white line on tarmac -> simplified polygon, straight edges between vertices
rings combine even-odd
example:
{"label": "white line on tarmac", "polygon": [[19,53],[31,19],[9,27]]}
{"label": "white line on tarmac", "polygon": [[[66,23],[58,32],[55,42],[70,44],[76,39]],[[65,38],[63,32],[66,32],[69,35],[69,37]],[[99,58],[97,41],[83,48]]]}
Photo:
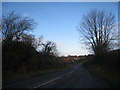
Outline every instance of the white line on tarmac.
{"label": "white line on tarmac", "polygon": [[73,73],[75,71],[71,71],[71,72],[66,73],[61,76]]}
{"label": "white line on tarmac", "polygon": [[[59,77],[55,78],[46,82],[32,88],[34,89],[47,84],[56,80],[61,78],[63,77]],[[66,73],[61,75],[61,76],[73,73],[75,71],[73,71]]]}
{"label": "white line on tarmac", "polygon": [[41,86],[45,85],[56,80],[61,78],[62,77],[58,77],[56,78],[46,82],[34,87],[32,88],[37,88]]}

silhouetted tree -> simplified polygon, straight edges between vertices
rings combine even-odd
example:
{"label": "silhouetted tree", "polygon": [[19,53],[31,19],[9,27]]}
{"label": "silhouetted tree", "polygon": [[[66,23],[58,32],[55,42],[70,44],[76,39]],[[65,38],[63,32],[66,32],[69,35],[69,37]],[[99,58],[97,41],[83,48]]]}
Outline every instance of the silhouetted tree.
{"label": "silhouetted tree", "polygon": [[[42,46],[43,41],[42,43],[43,40],[43,36],[38,37],[40,38],[34,38],[34,40],[33,45],[36,50],[40,51],[40,50]],[[39,46],[40,46],[40,47],[39,48]]]}
{"label": "silhouetted tree", "polygon": [[[23,17],[19,15],[14,12],[10,12],[8,15],[4,16],[3,15],[2,28],[2,39],[3,37],[2,46],[2,65],[3,81],[7,81],[16,74],[18,74],[29,73],[29,72],[41,69],[43,69],[51,67],[55,67],[61,64],[57,61],[57,55],[56,44],[52,42],[48,41],[50,42],[43,43],[42,40],[43,39],[42,36],[38,38],[37,38],[33,35],[28,32],[33,29],[35,24],[36,24],[33,19],[27,17]],[[42,49],[42,51],[40,50],[38,49]],[[1,46],[1,42],[0,44]]]}
{"label": "silhouetted tree", "polygon": [[57,53],[56,44],[50,41],[48,41],[44,44],[43,42],[42,46],[43,44],[43,49],[42,50],[45,54],[50,55],[56,55]]}
{"label": "silhouetted tree", "polygon": [[30,18],[26,17],[23,17],[17,14],[13,11],[9,13],[5,16],[3,16],[2,21],[2,36],[3,40],[9,40],[10,41],[14,39],[15,40],[19,40],[21,35],[24,35],[22,34],[33,29],[35,24],[36,24],[34,20]]}
{"label": "silhouetted tree", "polygon": [[3,67],[3,71],[7,72],[8,70],[12,71],[16,73],[21,66],[21,65],[25,64],[26,66],[27,67],[30,63],[32,60],[32,58],[30,58],[35,56],[35,49],[33,44],[35,40],[34,41],[34,36],[26,33],[30,33],[28,32],[33,29],[35,24],[36,24],[34,20],[30,18],[26,17],[23,17],[17,14],[13,11],[7,14],[8,15],[3,16],[2,25],[2,39],[3,37],[2,46],[3,53],[2,55],[3,61],[2,63]]}
{"label": "silhouetted tree", "polygon": [[32,35],[22,34],[21,39],[21,41],[32,46],[33,46],[33,42],[35,41],[34,35]]}
{"label": "silhouetted tree", "polygon": [[114,26],[115,28],[115,22],[114,24],[115,17],[113,13],[99,10],[94,9],[87,13],[87,15],[83,15],[83,18],[80,24],[80,28],[79,26],[78,30],[84,37],[84,41],[86,44],[86,45],[90,47],[95,54],[97,56],[102,55],[106,53],[110,50],[110,45],[112,44],[112,40],[113,42],[116,38],[117,32],[116,33]]}

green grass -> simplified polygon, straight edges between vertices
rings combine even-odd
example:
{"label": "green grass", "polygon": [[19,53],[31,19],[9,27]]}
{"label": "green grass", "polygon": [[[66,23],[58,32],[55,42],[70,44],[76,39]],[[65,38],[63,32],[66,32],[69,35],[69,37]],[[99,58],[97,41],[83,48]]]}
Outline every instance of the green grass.
{"label": "green grass", "polygon": [[116,87],[120,87],[120,72],[116,71],[109,70],[101,67],[98,65],[94,65],[87,63],[88,64],[84,64],[85,68],[92,74],[98,77],[103,79],[107,82],[113,87],[116,88]]}

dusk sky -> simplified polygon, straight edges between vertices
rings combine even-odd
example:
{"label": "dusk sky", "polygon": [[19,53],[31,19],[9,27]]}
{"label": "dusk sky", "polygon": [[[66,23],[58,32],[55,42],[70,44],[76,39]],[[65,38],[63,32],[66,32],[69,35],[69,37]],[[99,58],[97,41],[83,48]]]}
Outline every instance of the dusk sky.
{"label": "dusk sky", "polygon": [[71,55],[84,55],[89,53],[87,49],[85,49],[85,46],[81,41],[80,33],[78,32],[76,27],[78,27],[83,15],[90,11],[92,9],[96,9],[101,10],[110,11],[114,13],[116,18],[116,22],[117,22],[118,14],[118,3],[116,2],[95,2],[97,3],[91,2],[92,3],[84,2],[30,2],[20,2],[12,3],[14,2],[6,3],[8,2],[3,2],[2,5],[2,11],[3,15],[4,15],[12,11],[14,11],[17,13],[22,15],[23,16],[27,16],[34,19],[38,24],[37,25],[32,33],[33,34],[37,37],[41,36],[42,35],[44,40],[49,40],[54,42],[57,44],[57,48],[59,53],[59,55],[66,55],[64,56]]}

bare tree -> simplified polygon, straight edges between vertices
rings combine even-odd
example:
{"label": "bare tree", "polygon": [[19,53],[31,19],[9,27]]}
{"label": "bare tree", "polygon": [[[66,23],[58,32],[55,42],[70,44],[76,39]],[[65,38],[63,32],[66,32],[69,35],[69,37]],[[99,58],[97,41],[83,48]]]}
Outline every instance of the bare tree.
{"label": "bare tree", "polygon": [[35,40],[34,35],[29,35],[31,34],[28,35],[23,33],[20,38],[20,42],[21,41],[32,46],[35,46],[33,44]]}
{"label": "bare tree", "polygon": [[37,38],[34,38],[34,40],[33,44],[34,48],[38,50],[39,52],[41,47],[42,49],[43,37],[44,36],[41,36]]}
{"label": "bare tree", "polygon": [[45,54],[50,55],[54,55],[54,57],[57,53],[56,44],[50,41],[47,41],[46,44],[42,44],[43,46],[43,50],[42,50]]}
{"label": "bare tree", "polygon": [[35,24],[36,24],[34,20],[30,18],[26,17],[23,17],[17,14],[13,11],[9,13],[5,16],[3,16],[2,21],[2,36],[3,40],[13,40],[14,39],[19,40],[21,35],[27,31],[29,31],[33,29]]}
{"label": "bare tree", "polygon": [[80,24],[80,28],[79,26],[78,30],[84,37],[84,41],[86,44],[87,45],[90,47],[95,54],[97,57],[97,55],[101,55],[106,53],[110,50],[110,46],[113,40],[114,41],[116,37],[116,35],[117,35],[114,27],[115,27],[114,21],[115,23],[115,17],[113,13],[100,10],[98,10],[94,9],[87,13],[87,15],[83,15],[83,18]]}

